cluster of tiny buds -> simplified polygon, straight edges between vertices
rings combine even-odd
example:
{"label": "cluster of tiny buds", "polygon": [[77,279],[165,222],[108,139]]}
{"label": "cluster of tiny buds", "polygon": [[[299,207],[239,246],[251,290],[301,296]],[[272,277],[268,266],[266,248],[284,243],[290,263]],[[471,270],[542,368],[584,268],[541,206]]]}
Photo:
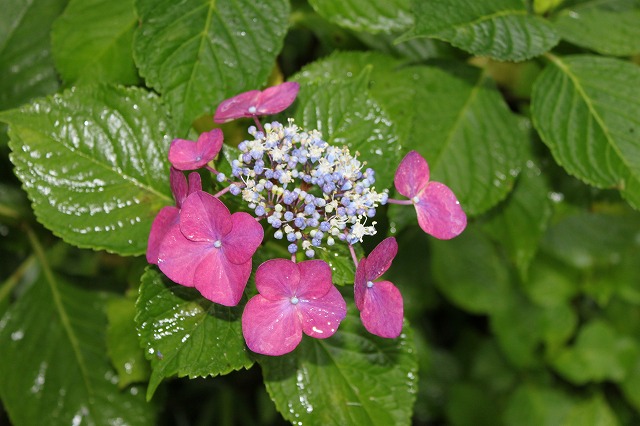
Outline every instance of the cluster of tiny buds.
{"label": "cluster of tiny buds", "polygon": [[255,139],[242,141],[238,146],[241,153],[238,158],[232,161],[232,178],[219,173],[217,177],[219,182],[231,182],[228,192],[242,198],[255,213],[257,218],[264,218],[275,229],[274,238],[288,240],[288,251],[293,254],[301,248],[310,259],[315,256],[315,250],[322,249],[323,242],[330,246],[334,245],[336,238],[351,244],[362,241],[363,235],[375,235],[375,221],[366,222],[375,216],[378,205],[385,205],[388,199],[387,191],[375,192],[375,172],[369,168],[362,170],[366,164],[357,159],[358,153],[353,157],[346,147],[338,148],[327,144],[318,130],[304,131],[290,119],[287,126],[275,122],[264,124],[264,132],[251,126],[248,133]]}

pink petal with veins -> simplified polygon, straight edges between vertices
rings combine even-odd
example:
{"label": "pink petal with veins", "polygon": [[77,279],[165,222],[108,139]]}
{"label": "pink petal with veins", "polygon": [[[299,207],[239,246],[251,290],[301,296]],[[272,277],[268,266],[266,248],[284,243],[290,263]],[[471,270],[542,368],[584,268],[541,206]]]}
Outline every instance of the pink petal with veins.
{"label": "pink petal with veins", "polygon": [[264,232],[262,226],[250,214],[243,212],[238,212],[231,215],[232,227],[228,234],[222,237],[221,242],[226,256],[229,261],[237,264],[244,263],[251,258],[261,243],[264,236]]}
{"label": "pink petal with veins", "polygon": [[247,91],[234,97],[228,99],[219,104],[214,115],[214,122],[219,123],[224,123],[242,117],[250,117],[254,114],[249,113],[249,108],[253,107],[257,108],[259,99],[261,92],[257,90]]}
{"label": "pink petal with veins", "polygon": [[403,318],[403,302],[402,297],[398,289],[390,281],[380,281],[374,283],[373,287],[365,287],[363,304],[363,308],[360,313],[361,320],[366,329],[371,333],[384,338],[395,338],[399,336],[402,330]]}
{"label": "pink petal with veins", "polygon": [[235,264],[228,261],[221,249],[214,248],[208,249],[196,268],[193,281],[194,285],[200,292],[207,299],[225,306],[233,306],[237,305],[242,297],[245,288],[251,273],[251,268],[252,262],[250,258],[245,264]]}
{"label": "pink petal with veins", "polygon": [[146,256],[147,261],[151,264],[158,264],[158,261],[160,246],[165,237],[170,229],[178,224],[179,214],[179,208],[172,206],[166,206],[161,209],[156,216],[151,226],[151,230],[149,235]]}
{"label": "pink petal with veins", "polygon": [[276,301],[285,298],[289,298],[295,295],[300,281],[300,271],[297,264],[287,259],[271,259],[263,263],[257,268],[255,280],[257,289],[265,298]]}
{"label": "pink petal with veins", "polygon": [[295,100],[299,91],[300,85],[296,82],[287,82],[267,88],[260,95],[256,113],[256,115],[269,115],[281,112],[290,106]]}
{"label": "pink petal with veins", "polygon": [[389,237],[384,240],[374,248],[367,258],[366,267],[366,280],[371,281],[378,278],[386,272],[389,268],[398,251],[398,246],[395,238]]}
{"label": "pink petal with veins", "polygon": [[366,267],[367,259],[363,257],[358,264],[356,268],[354,286],[354,296],[355,302],[357,309],[361,311],[365,307],[363,306],[367,280],[366,271]]}
{"label": "pink petal with veins", "polygon": [[418,194],[428,183],[430,175],[429,167],[425,159],[417,151],[410,151],[404,158],[399,165],[394,178],[394,183],[398,192],[408,198],[412,198]]}
{"label": "pink petal with veins", "polygon": [[170,279],[176,283],[190,287],[194,287],[194,276],[197,267],[206,253],[207,248],[212,244],[208,242],[194,242],[187,239],[180,230],[178,225],[174,225],[169,231],[163,240],[160,246],[158,258],[158,265],[161,271]]}
{"label": "pink petal with veins", "polygon": [[231,215],[227,207],[219,200],[212,195],[202,191],[197,191],[188,196],[184,202],[181,210],[180,219],[180,228],[185,237],[193,241],[205,241],[214,242],[220,240],[231,231],[233,224],[232,225]]}
{"label": "pink petal with veins", "polygon": [[318,299],[323,297],[328,293],[331,288],[334,288],[332,281],[331,269],[325,261],[319,260],[308,260],[297,264],[300,271],[300,281],[297,287],[296,293],[297,297],[307,299]]}
{"label": "pink petal with veins", "polygon": [[457,199],[449,187],[439,182],[430,182],[424,190],[418,196],[419,200],[415,205],[416,210],[420,227],[427,233],[439,239],[445,240],[453,238],[460,234],[465,228],[467,223],[466,215],[462,209]]}
{"label": "pink petal with veins", "polygon": [[288,299],[284,299],[277,301],[268,300],[259,294],[253,297],[246,305],[242,316],[242,332],[248,347],[254,352],[274,356],[282,355],[290,352],[296,348],[302,339],[302,324],[298,312]]}
{"label": "pink petal with veins", "polygon": [[189,186],[186,178],[182,172],[172,166],[170,169],[170,185],[172,193],[176,202],[176,206],[179,208],[181,207],[182,203],[188,195],[189,191]]}
{"label": "pink petal with veins", "polygon": [[333,335],[337,330],[341,322],[346,316],[346,303],[339,291],[331,284],[326,295],[316,299],[307,300],[302,296],[297,306],[302,315],[302,325],[304,333],[312,337],[324,339]]}
{"label": "pink petal with veins", "polygon": [[197,142],[193,142],[188,140],[176,139],[171,143],[168,156],[173,167],[180,170],[194,170],[202,167],[215,158],[222,146],[223,142],[223,132],[219,129],[214,129],[210,131],[202,133],[199,137]]}

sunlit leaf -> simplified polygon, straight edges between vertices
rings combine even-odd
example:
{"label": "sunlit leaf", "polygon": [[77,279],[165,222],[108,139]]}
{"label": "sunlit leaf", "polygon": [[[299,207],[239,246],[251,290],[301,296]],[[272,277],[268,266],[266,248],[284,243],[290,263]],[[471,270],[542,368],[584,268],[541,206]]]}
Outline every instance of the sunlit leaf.
{"label": "sunlit leaf", "polygon": [[242,0],[232,2],[204,0],[171,1],[137,0],[136,6],[140,22],[134,38],[134,57],[142,75],[148,84],[162,94],[178,124],[179,135],[184,136],[193,121],[205,113],[212,114],[218,103],[225,99],[247,90],[262,89],[274,65],[274,61],[280,50],[288,27],[289,2],[284,0],[264,1]]}
{"label": "sunlit leaf", "polygon": [[105,86],[94,86],[74,89],[47,99],[41,99],[21,108],[0,114],[0,120],[10,123],[11,157],[15,170],[28,194],[39,221],[70,244],[97,249],[104,249],[124,255],[139,254],[145,252],[151,222],[161,206],[174,203],[169,190],[167,151],[171,132],[165,112],[157,97],[142,90]]}
{"label": "sunlit leaf", "polygon": [[223,375],[232,371],[250,367],[254,363],[245,345],[240,323],[241,309],[237,307],[231,308],[213,303],[205,299],[194,289],[171,283],[160,273],[153,269],[148,269],[143,276],[138,300],[136,305],[138,313],[135,319],[146,356],[151,362],[152,371],[146,397],[150,399],[157,387],[164,378],[174,376],[190,378]]}
{"label": "sunlit leaf", "polygon": [[549,22],[528,12],[526,3],[521,0],[432,0],[428,1],[414,0],[413,5],[415,16],[415,27],[402,37],[404,39],[414,37],[430,37],[447,41],[459,48],[478,56],[487,56],[504,61],[521,61],[537,56],[551,49],[559,40],[557,33]]}
{"label": "sunlit leaf", "polygon": [[407,29],[413,22],[413,18],[410,12],[410,0],[311,0],[310,3],[318,13],[333,23],[357,31],[364,31],[373,33],[399,31]]}
{"label": "sunlit leaf", "polygon": [[405,322],[404,333],[397,339],[382,339],[369,334],[360,324],[358,316],[352,308],[336,334],[328,339],[315,339],[305,336],[299,347],[289,354],[278,357],[263,357],[259,358],[268,392],[285,419],[297,424],[323,425],[332,424],[409,425],[416,391],[417,370],[416,357],[411,330]]}
{"label": "sunlit leaf", "polygon": [[602,188],[617,188],[633,207],[640,208],[640,146],[637,142],[640,129],[640,72],[639,66],[617,59],[583,55],[562,58],[555,56],[536,81],[532,95],[533,122],[543,140],[550,149],[556,161],[570,173],[587,183]]}
{"label": "sunlit leaf", "polygon": [[134,0],[122,0],[114,2],[107,0],[71,0],[64,12],[56,21],[53,27],[52,36],[53,53],[57,69],[67,83],[106,82],[126,84],[134,84],[139,81],[132,55],[132,44],[133,34],[137,21],[134,11]]}

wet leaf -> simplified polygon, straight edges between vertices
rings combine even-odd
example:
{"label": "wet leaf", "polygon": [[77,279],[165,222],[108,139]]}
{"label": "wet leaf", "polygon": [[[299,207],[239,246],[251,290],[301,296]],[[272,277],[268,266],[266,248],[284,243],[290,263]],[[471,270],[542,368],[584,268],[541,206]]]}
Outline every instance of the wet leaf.
{"label": "wet leaf", "polygon": [[413,22],[413,18],[410,12],[410,0],[311,0],[310,3],[319,14],[335,24],[357,31],[364,31],[372,33],[387,32],[406,30]]}

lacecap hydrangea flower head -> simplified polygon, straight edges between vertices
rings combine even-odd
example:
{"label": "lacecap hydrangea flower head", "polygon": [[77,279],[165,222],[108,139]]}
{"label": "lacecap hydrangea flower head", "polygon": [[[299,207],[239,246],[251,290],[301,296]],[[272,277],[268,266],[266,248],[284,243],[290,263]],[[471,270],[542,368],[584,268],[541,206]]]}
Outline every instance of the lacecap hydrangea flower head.
{"label": "lacecap hydrangea flower head", "polygon": [[[379,278],[390,268],[399,248],[393,237],[386,238],[367,256],[358,260],[353,246],[377,232],[375,217],[379,207],[388,203],[415,206],[421,229],[438,239],[450,239],[461,233],[466,225],[466,216],[452,191],[444,184],[431,181],[426,160],[415,151],[409,152],[399,165],[394,181],[397,192],[409,199],[397,200],[389,198],[388,189],[376,189],[375,172],[345,146],[330,146],[318,130],[299,128],[291,118],[285,122],[262,122],[261,117],[282,112],[294,102],[299,90],[299,83],[287,82],[261,91],[253,90],[223,101],[216,110],[214,122],[222,123],[241,118],[253,118],[254,125],[248,128],[249,138],[238,145],[240,153],[231,162],[231,171],[228,176],[216,169],[213,161],[223,146],[223,132],[218,129],[203,133],[194,141],[177,139],[172,142],[168,155],[171,164],[170,179],[176,205],[164,207],[153,222],[148,242],[147,259],[175,283],[195,288],[210,301],[230,307],[240,303],[254,266],[252,258],[266,236],[281,241],[291,258],[268,260],[257,267],[255,275],[256,294],[245,305],[242,320],[242,331],[249,350],[274,357],[295,350],[303,338],[328,338],[336,333],[347,312],[346,302],[332,280],[331,268],[325,261],[314,259],[319,250],[333,250],[338,243],[349,247],[355,270],[354,299],[365,329],[382,338],[396,338],[401,334],[403,325],[403,299],[395,284]],[[214,194],[204,191],[198,173],[190,172],[188,182],[183,171],[200,169],[213,173],[223,189]],[[236,197],[253,213],[231,212],[221,198]]]}

